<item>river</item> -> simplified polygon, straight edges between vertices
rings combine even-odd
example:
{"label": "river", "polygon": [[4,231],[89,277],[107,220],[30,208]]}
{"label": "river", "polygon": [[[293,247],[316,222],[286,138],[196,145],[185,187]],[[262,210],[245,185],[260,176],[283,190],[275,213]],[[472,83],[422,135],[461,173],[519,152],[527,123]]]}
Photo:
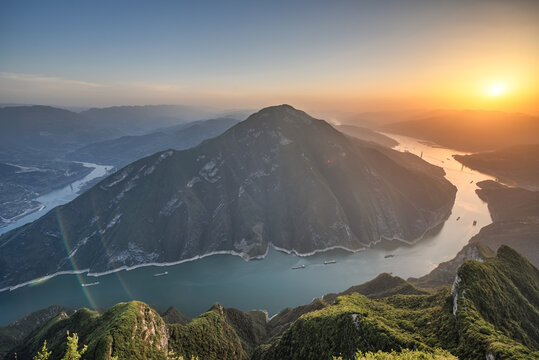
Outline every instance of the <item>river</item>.
{"label": "river", "polygon": [[84,177],[62,188],[52,191],[35,199],[44,206],[39,210],[31,213],[4,227],[0,227],[0,235],[37,219],[55,207],[66,203],[72,200],[77,196],[79,192],[86,184],[95,179],[106,175],[114,166],[101,165],[83,162],[78,162],[84,166],[92,168],[94,169]]}
{"label": "river", "polygon": [[[475,195],[476,182],[493,178],[461,166],[451,155],[463,153],[453,150],[429,146],[411,138],[391,134],[400,144],[396,149],[420,155],[423,151],[423,159],[445,169],[447,179],[457,186],[458,190],[452,213],[447,221],[414,245],[407,245],[397,241],[385,242],[364,251],[353,253],[335,250],[306,257],[298,257],[270,249],[266,258],[247,262],[239,257],[230,255],[216,255],[190,262],[164,267],[151,266],[95,277],[84,275],[60,275],[48,280],[0,293],[0,325],[6,324],[36,310],[55,304],[76,308],[84,307],[105,309],[120,301],[141,300],[162,311],[173,305],[186,315],[193,317],[207,310],[216,302],[243,310],[264,309],[272,315],[285,308],[308,303],[314,298],[330,292],[338,292],[371,279],[385,271],[405,278],[424,275],[441,262],[451,259],[482,227],[492,222],[486,204]],[[335,264],[324,265],[325,260],[336,260]],[[298,265],[305,265],[304,269],[290,269]],[[94,285],[84,287],[80,283]]]}

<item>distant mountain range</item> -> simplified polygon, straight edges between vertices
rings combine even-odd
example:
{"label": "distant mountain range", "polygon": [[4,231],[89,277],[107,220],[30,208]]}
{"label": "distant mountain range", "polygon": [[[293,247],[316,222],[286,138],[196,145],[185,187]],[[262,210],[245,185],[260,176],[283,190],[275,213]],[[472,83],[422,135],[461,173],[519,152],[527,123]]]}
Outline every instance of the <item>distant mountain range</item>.
{"label": "distant mountain range", "polygon": [[117,167],[122,167],[134,161],[157,152],[169,149],[182,150],[198,145],[203,140],[219,135],[232,126],[240,121],[230,118],[217,118],[219,119],[202,120],[160,129],[158,131],[143,135],[133,136],[128,136],[92,143],[67,154],[66,159],[109,165],[113,165]]}
{"label": "distant mountain range", "polygon": [[470,168],[493,176],[503,182],[513,186],[517,186],[525,188],[529,190],[539,190],[539,143],[535,144],[527,144],[514,146],[493,151],[466,155],[454,155],[455,159]]}
{"label": "distant mountain range", "polygon": [[324,121],[316,119],[287,105],[265,108],[215,138],[206,141],[194,148],[182,151],[168,150],[134,162],[101,182],[70,203],[52,210],[37,221],[0,236],[0,289],[60,271],[72,271],[72,260],[90,272],[104,272],[128,266],[159,262],[175,262],[213,253],[226,252],[249,258],[264,256],[270,243],[279,249],[304,254],[335,247],[357,250],[386,238],[412,242],[447,218],[454,203],[456,188],[444,178],[444,171],[409,153],[403,153],[344,135]]}
{"label": "distant mountain range", "polygon": [[[246,312],[231,308],[226,308],[217,303],[206,312],[190,321],[174,309],[169,309],[162,317],[148,305],[135,301],[118,304],[101,314],[87,309],[81,309],[71,315],[61,307],[52,307],[30,315],[20,321],[0,329],[0,345],[12,341],[11,350],[1,349],[5,359],[30,359],[41,349],[45,339],[54,359],[60,359],[65,352],[66,332],[79,334],[79,346],[89,345],[84,358],[91,360],[104,360],[116,355],[120,359],[191,359],[195,357],[208,360],[295,360],[332,359],[335,355],[347,359],[457,360],[496,359],[530,360],[539,358],[539,271],[522,256],[507,246],[501,246],[495,257],[482,262],[468,261],[455,270],[452,287],[447,286],[437,289],[421,289],[400,278],[383,274],[364,284],[351,288],[340,294],[330,294],[299,307],[284,309],[269,320],[265,312],[257,310]],[[369,357],[355,358],[357,351],[388,352]]]}
{"label": "distant mountain range", "polygon": [[16,106],[0,108],[0,161],[28,163],[32,161],[53,160],[81,147],[96,142],[131,135],[142,135],[160,128],[201,120],[216,118],[224,114],[215,110],[184,106],[163,105],[157,106],[127,106],[85,110],[80,113],[48,106],[37,106]]}
{"label": "distant mountain range", "polygon": [[[0,109],[0,227],[15,220],[20,216],[40,208],[40,204],[35,201],[37,197],[81,178],[92,170],[73,161],[81,161],[92,162],[120,167],[140,158],[169,148],[184,149],[196,145],[207,138],[216,136],[238,121],[231,118],[221,118],[208,121],[192,121],[213,113],[209,110],[180,106],[155,106],[121,107],[88,110],[80,114],[72,111],[45,106],[13,106]],[[14,171],[6,171],[11,167]]]}
{"label": "distant mountain range", "polygon": [[421,117],[409,120],[380,125],[377,129],[387,132],[400,134],[426,140],[453,149],[472,152],[493,150],[521,144],[539,144],[539,117],[516,113],[507,113],[495,111],[458,110],[448,111],[432,111]]}
{"label": "distant mountain range", "polygon": [[249,114],[244,111],[228,112],[210,108],[179,105],[148,105],[144,106],[119,106],[104,108],[94,108],[80,112],[80,115],[88,119],[96,126],[103,128],[115,128],[122,132],[122,135],[138,135],[147,133],[152,130],[184,123],[219,117],[231,117],[243,119]]}

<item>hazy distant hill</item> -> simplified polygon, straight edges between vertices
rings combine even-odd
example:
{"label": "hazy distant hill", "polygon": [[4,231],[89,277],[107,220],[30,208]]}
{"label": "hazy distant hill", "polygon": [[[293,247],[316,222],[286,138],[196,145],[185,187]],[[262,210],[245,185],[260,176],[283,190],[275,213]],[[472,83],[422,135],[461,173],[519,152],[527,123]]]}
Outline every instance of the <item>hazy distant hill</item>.
{"label": "hazy distant hill", "polygon": [[437,111],[429,116],[407,121],[388,124],[381,127],[384,131],[405,135],[431,141],[446,147],[464,151],[487,151],[515,145],[539,143],[539,118],[523,114],[492,111],[474,111],[470,110],[456,111]]}
{"label": "hazy distant hill", "polygon": [[[289,106],[284,105],[264,109],[215,138],[206,141],[194,148],[182,151],[169,150],[134,162],[101,182],[70,203],[55,209],[35,222],[0,236],[0,271],[4,276],[0,281],[0,288],[64,270],[71,270],[71,258],[83,269],[99,272],[126,266],[155,262],[172,262],[218,251],[235,252],[247,257],[263,256],[270,243],[287,250],[306,253],[331,247],[359,249],[382,238],[400,238],[410,242],[419,238],[426,230],[446,220],[454,203],[456,188],[445,179],[443,169],[429,164],[412,154],[399,152],[344,135],[329,125]],[[67,253],[62,239],[70,242],[71,253]],[[63,228],[59,228],[57,217],[62,217]]]}
{"label": "hazy distant hill", "polygon": [[505,183],[522,187],[532,190],[539,190],[539,142],[538,144],[520,145],[489,152],[479,153],[467,155],[454,155],[454,158],[466,166],[476,170],[493,176]]}
{"label": "hazy distant hill", "polygon": [[353,125],[337,125],[336,129],[348,135],[353,136],[359,139],[376,143],[385,146],[390,147],[394,147],[398,145],[398,142],[393,139],[389,137],[367,128]]}
{"label": "hazy distant hill", "polygon": [[0,108],[0,161],[15,163],[22,162],[26,163],[46,159],[50,161],[61,155],[65,151],[73,150],[84,144],[103,139],[116,136],[120,133],[109,130],[110,126],[103,129],[79,114],[66,110],[45,106],[25,106],[23,107],[10,107]]}
{"label": "hazy distant hill", "polygon": [[92,109],[78,113],[48,106],[17,106],[0,108],[0,161],[9,162],[40,160],[52,160],[78,148],[96,142],[128,135],[140,135],[167,126],[183,124],[197,120],[214,118],[217,111],[204,110],[195,107],[164,105],[160,106],[135,106]]}
{"label": "hazy distant hill", "polygon": [[202,140],[219,134],[234,123],[232,119],[195,124],[183,133],[175,132],[174,128],[161,130],[165,133],[145,136],[136,136],[117,138],[125,135],[142,134],[162,126],[181,123],[175,126],[179,128],[187,126],[187,122],[211,112],[193,107],[171,106],[154,106],[120,107],[88,110],[81,114],[72,111],[46,106],[13,106],[0,108],[0,164],[11,164],[28,168],[23,171],[19,169],[11,175],[0,170],[0,226],[15,220],[19,216],[27,211],[39,208],[36,197],[81,178],[92,170],[71,161],[86,161],[121,166],[137,159],[168,148],[176,148],[183,149],[197,144]]}
{"label": "hazy distant hill", "polygon": [[510,246],[525,255],[535,266],[539,266],[539,214],[539,191],[530,191],[519,188],[509,188],[491,181],[484,181],[477,184],[480,188],[476,191],[479,197],[488,203],[489,210],[493,219],[493,223],[481,229],[479,233],[470,240],[470,243],[482,242],[494,250],[498,249],[502,244]]}
{"label": "hazy distant hill", "polygon": [[147,105],[145,106],[119,106],[103,108],[93,108],[79,113],[84,117],[91,120],[94,125],[103,128],[112,127],[122,132],[123,135],[139,135],[155,129],[193,121],[214,118],[221,115],[222,112],[215,109],[191,106],[173,105]]}
{"label": "hazy distant hill", "polygon": [[177,125],[144,135],[134,136],[127,136],[95,143],[86,146],[67,154],[67,158],[72,160],[89,162],[108,165],[122,166],[141,158],[155,153],[159,151],[170,149],[180,150],[189,148],[199,144],[203,140],[217,136],[238,122],[238,120],[227,118],[220,118],[202,121],[197,121],[186,124]]}

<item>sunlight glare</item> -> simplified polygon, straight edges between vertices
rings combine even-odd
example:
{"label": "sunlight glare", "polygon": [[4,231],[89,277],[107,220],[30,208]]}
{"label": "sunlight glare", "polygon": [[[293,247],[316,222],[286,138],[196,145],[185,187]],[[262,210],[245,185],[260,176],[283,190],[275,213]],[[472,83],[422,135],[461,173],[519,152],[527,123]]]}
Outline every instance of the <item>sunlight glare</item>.
{"label": "sunlight glare", "polygon": [[503,95],[506,91],[506,86],[503,84],[501,84],[497,83],[499,84],[494,84],[490,86],[487,90],[487,95],[495,97]]}

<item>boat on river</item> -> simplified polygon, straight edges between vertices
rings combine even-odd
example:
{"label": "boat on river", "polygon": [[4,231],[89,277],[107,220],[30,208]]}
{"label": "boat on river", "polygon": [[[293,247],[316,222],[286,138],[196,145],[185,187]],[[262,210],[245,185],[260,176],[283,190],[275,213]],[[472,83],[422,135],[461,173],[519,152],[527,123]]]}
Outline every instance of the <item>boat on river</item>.
{"label": "boat on river", "polygon": [[333,264],[334,264],[338,261],[334,260],[327,260],[329,261],[324,261],[324,265]]}
{"label": "boat on river", "polygon": [[168,271],[165,271],[165,272],[153,274],[154,278],[155,277],[163,276],[168,274]]}

